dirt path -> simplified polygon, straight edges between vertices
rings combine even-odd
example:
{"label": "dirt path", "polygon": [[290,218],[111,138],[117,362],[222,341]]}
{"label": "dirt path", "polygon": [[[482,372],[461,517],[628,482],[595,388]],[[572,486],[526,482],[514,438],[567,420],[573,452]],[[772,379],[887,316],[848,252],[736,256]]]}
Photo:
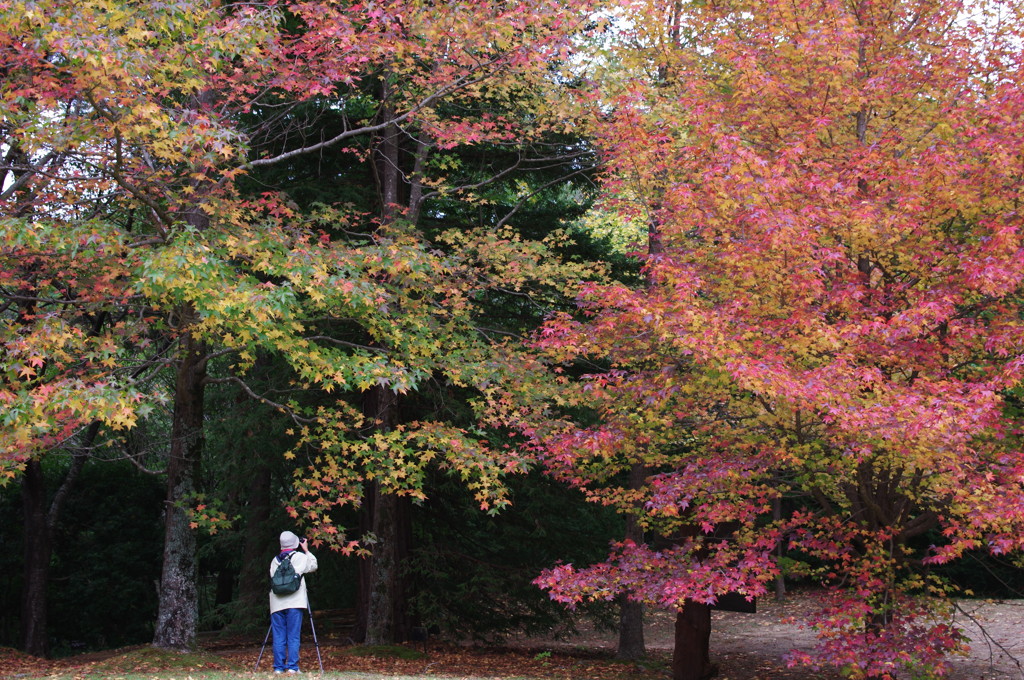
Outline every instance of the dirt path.
{"label": "dirt path", "polygon": [[955,661],[955,677],[963,680],[1013,678],[1017,680],[1024,680],[1024,600],[1011,600],[999,602],[963,602],[956,622],[972,639],[971,655],[967,658]]}
{"label": "dirt path", "polygon": [[[720,667],[719,680],[839,680],[841,676],[803,668],[786,668],[783,658],[791,650],[811,650],[815,641],[813,632],[785,620],[799,615],[811,605],[807,596],[796,595],[779,604],[770,598],[758,603],[758,614],[746,614],[715,611],[712,616],[711,657]],[[955,621],[972,640],[970,656],[952,660],[951,680],[1024,680],[1024,599],[997,602],[964,601]],[[516,643],[526,647],[577,648],[594,648],[614,650],[617,641],[616,634],[584,629],[579,636],[562,641],[540,638],[523,639]],[[648,651],[670,653],[673,642],[673,615],[667,612],[653,612],[646,617],[645,638]]]}

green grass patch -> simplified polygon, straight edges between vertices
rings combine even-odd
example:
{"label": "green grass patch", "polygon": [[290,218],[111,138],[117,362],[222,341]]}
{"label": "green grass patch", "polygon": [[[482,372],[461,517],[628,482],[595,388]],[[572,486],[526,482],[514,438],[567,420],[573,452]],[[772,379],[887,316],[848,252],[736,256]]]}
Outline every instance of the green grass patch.
{"label": "green grass patch", "polygon": [[245,669],[232,661],[207,652],[184,653],[146,646],[116,652],[106,655],[87,654],[69,661],[68,668],[35,675],[31,667],[24,667],[21,673],[0,676],[5,678],[12,677],[27,680],[34,678],[103,678],[113,680],[135,680],[161,678],[175,678],[199,680],[217,680],[227,678],[238,678]]}
{"label": "green grass patch", "polygon": [[[280,677],[269,671],[252,672],[232,671],[197,671],[191,670],[172,671],[115,673],[68,670],[60,673],[48,673],[44,675],[0,675],[5,680],[12,678],[19,680],[77,680],[99,678],[110,680],[267,680]],[[322,675],[315,670],[294,676],[300,678],[315,678],[325,680],[438,680],[437,676],[395,676],[362,672],[327,672]],[[461,676],[456,680],[493,680],[492,676],[481,677]],[[508,678],[507,680],[528,680],[526,679]]]}

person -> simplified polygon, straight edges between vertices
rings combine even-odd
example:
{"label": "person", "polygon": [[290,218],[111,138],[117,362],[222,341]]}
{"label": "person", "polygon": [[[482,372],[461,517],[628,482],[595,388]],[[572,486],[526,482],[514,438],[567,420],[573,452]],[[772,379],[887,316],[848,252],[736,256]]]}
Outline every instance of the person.
{"label": "person", "polygon": [[[299,673],[299,648],[303,614],[309,607],[306,580],[303,576],[299,588],[296,592],[285,595],[278,595],[271,591],[270,596],[271,628],[273,635],[273,657],[275,673]],[[295,572],[303,575],[313,572],[318,568],[317,558],[309,551],[307,538],[301,539],[291,531],[285,531],[280,534],[280,553],[271,561],[270,572],[271,578],[284,559],[290,559]]]}

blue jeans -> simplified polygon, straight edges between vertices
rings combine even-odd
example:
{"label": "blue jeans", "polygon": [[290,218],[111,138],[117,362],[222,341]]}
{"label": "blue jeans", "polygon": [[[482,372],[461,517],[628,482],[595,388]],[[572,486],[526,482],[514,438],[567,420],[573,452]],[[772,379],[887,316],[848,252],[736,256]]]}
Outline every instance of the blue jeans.
{"label": "blue jeans", "polygon": [[271,625],[273,636],[273,649],[274,671],[298,670],[300,636],[304,610],[296,608],[275,611],[271,615]]}

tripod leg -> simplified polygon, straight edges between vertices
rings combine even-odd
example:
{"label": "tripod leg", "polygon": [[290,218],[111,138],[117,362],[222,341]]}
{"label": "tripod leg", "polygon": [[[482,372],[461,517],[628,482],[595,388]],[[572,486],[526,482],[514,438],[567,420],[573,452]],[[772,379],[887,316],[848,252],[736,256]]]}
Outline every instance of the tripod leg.
{"label": "tripod leg", "polygon": [[271,633],[272,626],[270,626],[265,637],[261,650],[254,667],[254,671],[257,670],[263,654]]}
{"label": "tripod leg", "polygon": [[307,598],[307,609],[309,614],[311,630],[316,650],[321,674],[323,674],[324,670],[322,660],[319,644],[316,634],[312,611]]}

